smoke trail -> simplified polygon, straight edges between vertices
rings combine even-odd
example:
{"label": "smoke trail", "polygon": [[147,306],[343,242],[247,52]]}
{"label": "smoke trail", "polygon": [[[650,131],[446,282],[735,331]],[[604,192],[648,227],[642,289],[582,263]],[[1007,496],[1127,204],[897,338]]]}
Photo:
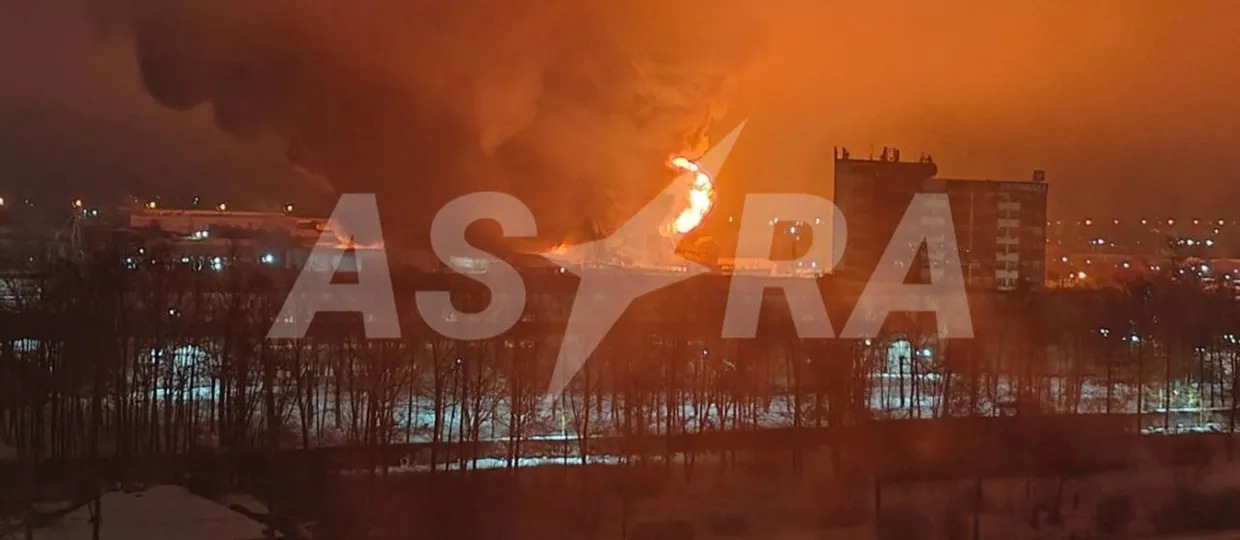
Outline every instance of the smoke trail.
{"label": "smoke trail", "polygon": [[670,153],[705,148],[705,131],[721,114],[733,79],[761,40],[761,29],[741,0],[719,2],[587,1],[426,0],[343,2],[319,0],[94,0],[93,11],[104,24],[121,25],[133,38],[145,85],[156,101],[178,110],[210,103],[219,127],[240,137],[271,131],[287,141],[289,158],[299,166],[324,176],[340,191],[376,191],[394,212],[385,212],[385,227],[420,234],[435,209],[451,197],[480,188],[510,191],[529,204],[549,237],[588,221],[618,223],[670,177],[663,167]]}

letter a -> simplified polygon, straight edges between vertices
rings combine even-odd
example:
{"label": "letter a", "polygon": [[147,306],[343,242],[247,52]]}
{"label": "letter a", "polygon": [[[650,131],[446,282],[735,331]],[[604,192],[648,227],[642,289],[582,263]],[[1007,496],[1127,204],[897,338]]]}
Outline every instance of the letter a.
{"label": "letter a", "polygon": [[[306,262],[269,333],[268,338],[304,338],[315,315],[320,312],[360,312],[363,317],[366,338],[399,338],[401,334],[393,293],[375,194],[344,194],[340,199],[329,220],[328,224]],[[356,262],[357,282],[332,284],[332,279],[351,248]]]}
{"label": "letter a", "polygon": [[[939,336],[945,338],[972,338],[973,332],[962,269],[947,195],[922,193],[915,196],[899,224],[874,273],[865,288],[841,336],[850,339],[877,337],[886,318],[891,312],[931,312],[935,313]],[[930,277],[930,284],[905,284],[904,279],[910,266],[914,265],[920,246],[925,243]]]}

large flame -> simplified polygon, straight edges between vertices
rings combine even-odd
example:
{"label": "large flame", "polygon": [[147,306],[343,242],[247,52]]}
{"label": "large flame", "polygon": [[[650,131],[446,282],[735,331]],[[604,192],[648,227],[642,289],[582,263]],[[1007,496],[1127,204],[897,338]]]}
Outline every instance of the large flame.
{"label": "large flame", "polygon": [[699,226],[713,205],[714,195],[714,186],[709,174],[705,171],[695,162],[684,157],[674,157],[671,162],[672,166],[693,175],[687,196],[687,205],[679,214],[672,223],[672,230],[678,234],[686,234]]}

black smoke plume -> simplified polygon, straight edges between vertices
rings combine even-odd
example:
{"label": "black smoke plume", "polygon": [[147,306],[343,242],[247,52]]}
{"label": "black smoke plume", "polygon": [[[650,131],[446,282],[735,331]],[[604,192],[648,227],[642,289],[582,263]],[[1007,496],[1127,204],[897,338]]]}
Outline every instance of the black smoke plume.
{"label": "black smoke plume", "polygon": [[383,202],[385,229],[410,238],[423,237],[431,216],[446,200],[473,190],[490,189],[512,192],[533,209],[543,237],[554,238],[589,222],[607,227],[623,220],[671,178],[665,164],[670,154],[705,150],[707,129],[719,118],[736,76],[763,37],[757,2],[692,0],[682,2],[546,0],[531,2],[507,0],[93,0],[92,11],[106,26],[123,28],[133,39],[145,86],[157,101],[176,110],[210,105],[220,128],[242,137],[270,131],[287,141],[289,160],[314,175],[325,177],[338,192],[377,192]]}

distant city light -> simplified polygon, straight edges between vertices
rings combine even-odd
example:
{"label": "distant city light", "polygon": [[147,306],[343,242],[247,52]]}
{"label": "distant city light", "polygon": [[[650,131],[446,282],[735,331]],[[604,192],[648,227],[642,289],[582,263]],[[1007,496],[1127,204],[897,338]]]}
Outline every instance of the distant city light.
{"label": "distant city light", "polygon": [[1175,224],[1175,220],[1173,219],[1168,219],[1167,222],[1168,225],[1173,225]]}
{"label": "distant city light", "polygon": [[1129,336],[1128,340],[1133,343],[1140,343],[1142,339],[1138,336],[1134,334],[1133,334]]}
{"label": "distant city light", "polygon": [[217,271],[222,271],[224,266],[224,262],[223,262],[222,258],[217,256],[212,258],[210,263],[212,270]]}
{"label": "distant city light", "polygon": [[1215,244],[1214,240],[1210,239],[1208,239],[1205,241],[1205,245],[1208,247],[1213,247]]}
{"label": "distant city light", "polygon": [[291,214],[294,210],[294,206],[292,203],[288,203],[284,205],[284,212],[287,213]]}
{"label": "distant city light", "polygon": [[1209,273],[1211,269],[1208,265],[1204,264],[1203,264],[1199,266],[1199,272],[1203,274]]}
{"label": "distant city light", "polygon": [[1130,263],[1126,262],[1122,263],[1122,268],[1127,269],[1128,269],[1131,267]]}
{"label": "distant city light", "polygon": [[149,209],[156,209],[157,205],[156,201],[152,200],[153,201],[148,201],[145,206]]}
{"label": "distant city light", "polygon": [[1146,225],[1148,224],[1148,220],[1143,218],[1143,219],[1139,220],[1142,225]]}
{"label": "distant city light", "polygon": [[1069,261],[1069,257],[1067,256],[1062,256],[1061,258],[1061,262],[1064,263],[1068,263]]}
{"label": "distant city light", "polygon": [[5,199],[2,197],[0,197],[0,206],[4,206],[5,204]]}
{"label": "distant city light", "polygon": [[1226,221],[1223,219],[1219,219],[1217,222],[1217,223],[1220,227],[1225,225]]}
{"label": "distant city light", "polygon": [[83,203],[82,199],[78,198],[80,199],[75,199],[72,204],[73,208],[81,208],[83,207]]}
{"label": "distant city light", "polygon": [[180,258],[180,262],[184,264],[188,264],[190,262],[190,258],[187,256],[183,256]]}
{"label": "distant city light", "polygon": [[1120,220],[1118,219],[1114,219],[1113,222],[1114,225],[1118,225],[1120,224]]}
{"label": "distant city light", "polygon": [[1087,226],[1092,226],[1093,224],[1093,220],[1088,218],[1084,220],[1084,224]]}
{"label": "distant city light", "polygon": [[200,205],[201,199],[199,196],[194,196],[192,199],[192,206],[196,208]]}
{"label": "distant city light", "polygon": [[271,253],[264,253],[260,258],[260,263],[270,265],[275,264],[276,260],[276,256]]}
{"label": "distant city light", "polygon": [[1107,328],[1103,327],[1098,330],[1099,334],[1103,336],[1104,337],[1109,337],[1109,336],[1111,332],[1109,328]]}
{"label": "distant city light", "polygon": [[1087,274],[1083,271],[1079,271],[1076,275],[1077,278],[1083,280],[1087,278]]}
{"label": "distant city light", "polygon": [[217,204],[216,208],[217,210],[222,212],[227,210],[227,204],[223,202]]}

